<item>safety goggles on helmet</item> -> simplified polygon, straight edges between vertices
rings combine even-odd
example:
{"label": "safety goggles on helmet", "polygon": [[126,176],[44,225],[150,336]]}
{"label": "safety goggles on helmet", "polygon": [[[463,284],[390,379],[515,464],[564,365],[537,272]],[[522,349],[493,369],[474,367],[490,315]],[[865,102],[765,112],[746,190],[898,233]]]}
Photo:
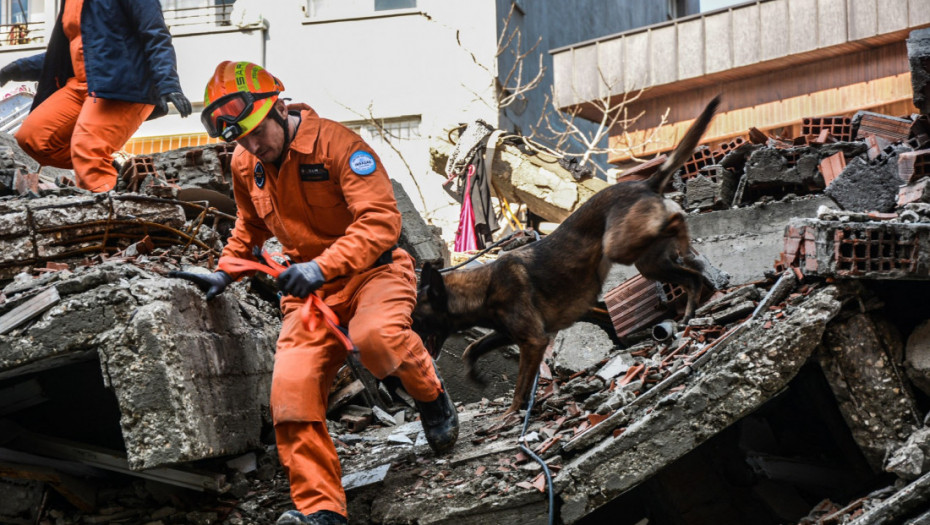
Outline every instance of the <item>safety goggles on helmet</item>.
{"label": "safety goggles on helmet", "polygon": [[255,102],[278,95],[279,91],[256,93],[245,91],[238,91],[224,95],[208,105],[201,114],[201,120],[211,138],[222,137],[227,143],[235,140],[246,131],[240,123],[253,113]]}

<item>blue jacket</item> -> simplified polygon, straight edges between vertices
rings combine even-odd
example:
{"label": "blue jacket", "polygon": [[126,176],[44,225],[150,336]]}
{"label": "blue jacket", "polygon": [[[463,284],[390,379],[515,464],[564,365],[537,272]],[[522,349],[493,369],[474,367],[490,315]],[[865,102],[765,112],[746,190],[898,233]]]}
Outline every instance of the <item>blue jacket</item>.
{"label": "blue jacket", "polygon": [[[161,95],[181,91],[176,64],[176,57],[159,0],[84,0],[81,16],[81,29],[88,93],[94,97],[157,105],[149,119],[164,115],[158,106]],[[13,81],[39,81],[33,109],[74,76],[68,40],[62,28],[63,0],[46,52],[18,60],[13,64],[19,68],[14,72]]]}

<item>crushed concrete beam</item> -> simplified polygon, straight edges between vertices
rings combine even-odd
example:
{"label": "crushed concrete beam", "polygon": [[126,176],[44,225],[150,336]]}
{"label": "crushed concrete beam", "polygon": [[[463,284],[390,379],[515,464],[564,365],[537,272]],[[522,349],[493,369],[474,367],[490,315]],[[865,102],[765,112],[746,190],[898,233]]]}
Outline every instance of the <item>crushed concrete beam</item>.
{"label": "crushed concrete beam", "polygon": [[178,239],[177,231],[185,224],[184,213],[180,206],[169,201],[138,200],[133,196],[100,195],[96,197],[56,197],[8,200],[0,203],[0,279],[9,279],[24,268],[43,265],[47,261],[76,256],[98,247],[107,240],[116,241],[127,238],[137,241],[156,230],[168,238]]}
{"label": "crushed concrete beam", "polygon": [[828,326],[823,339],[823,351],[818,353],[818,358],[828,382],[837,400],[839,409],[866,459],[876,472],[881,471],[882,462],[891,451],[900,447],[920,425],[915,400],[904,380],[904,372],[892,356],[903,355],[903,344],[895,328],[886,321],[866,313],[859,313],[847,319],[835,321]]}
{"label": "crushed concrete beam", "polygon": [[[509,201],[525,203],[530,210],[547,221],[560,223],[594,194],[607,186],[606,182],[597,178],[591,178],[580,181],[576,181],[571,171],[565,169],[560,166],[557,158],[544,152],[533,155],[527,155],[517,146],[506,143],[497,144],[491,166],[492,174],[492,181]],[[430,144],[431,166],[437,174],[444,174],[447,160],[453,149],[453,145],[445,140],[435,140]]]}
{"label": "crushed concrete beam", "polygon": [[561,517],[565,523],[574,523],[607,501],[642,482],[710,437],[759,407],[790,381],[818,345],[828,322],[838,313],[842,305],[841,292],[833,287],[827,287],[814,294],[793,313],[770,330],[749,329],[722,344],[712,357],[713,366],[704,366],[698,376],[686,382],[684,390],[667,395],[649,413],[638,419],[618,437],[605,440],[566,464],[555,483],[564,487]]}
{"label": "crushed concrete beam", "polygon": [[913,330],[907,340],[905,353],[906,359],[904,364],[907,376],[915,386],[926,394],[930,396],[930,321],[924,321]]}

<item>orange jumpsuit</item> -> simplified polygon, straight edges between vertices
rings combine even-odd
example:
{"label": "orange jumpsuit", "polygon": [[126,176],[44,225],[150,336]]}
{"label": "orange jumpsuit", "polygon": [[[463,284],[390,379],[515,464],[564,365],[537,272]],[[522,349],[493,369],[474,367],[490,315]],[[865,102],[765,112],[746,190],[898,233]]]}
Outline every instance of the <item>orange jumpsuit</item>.
{"label": "orange jumpsuit", "polygon": [[34,109],[27,117],[15,135],[20,146],[40,164],[75,170],[78,186],[96,192],[108,191],[116,185],[117,172],[112,163],[111,155],[123,146],[154,109],[154,105],[114,100],[107,100],[88,95],[80,28],[80,18],[83,0],[68,0],[62,18],[62,29],[69,40],[74,77]]}
{"label": "orange jumpsuit", "polygon": [[[411,314],[416,302],[416,280],[412,256],[399,248],[393,249],[393,263],[376,265],[377,258],[396,245],[402,227],[390,180],[376,155],[359,136],[339,123],[320,118],[308,105],[300,104],[288,108],[301,110],[301,123],[279,168],[263,163],[239,145],[232,159],[234,192],[238,208],[236,224],[222,257],[252,258],[252,246],[260,246],[273,234],[293,262],[316,261],[328,282],[317,291],[338,316],[359,349],[361,363],[377,377],[398,376],[408,393],[419,401],[435,401],[442,390],[426,349],[411,329]],[[306,515],[324,509],[346,515],[346,502],[338,457],[324,422],[329,389],[348,351],[323,323],[312,332],[302,326],[298,309],[305,301],[288,295],[282,299],[283,323],[277,345],[270,400],[280,460],[288,473],[292,498],[298,510]],[[350,166],[350,158],[357,153],[375,162],[374,172],[360,176]]]}

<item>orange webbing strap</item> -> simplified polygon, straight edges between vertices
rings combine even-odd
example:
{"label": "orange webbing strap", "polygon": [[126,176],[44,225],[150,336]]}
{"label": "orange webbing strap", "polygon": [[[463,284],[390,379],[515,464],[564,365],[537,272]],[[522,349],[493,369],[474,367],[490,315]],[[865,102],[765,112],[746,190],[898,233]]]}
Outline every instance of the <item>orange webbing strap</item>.
{"label": "orange webbing strap", "polygon": [[[316,329],[321,318],[326,322],[331,332],[341,341],[348,351],[357,353],[358,349],[348,336],[347,330],[340,325],[338,317],[324,301],[314,292],[308,296],[307,300],[301,308],[300,317],[303,325],[309,331]],[[276,279],[287,267],[278,263],[273,258],[276,254],[272,254],[262,251],[262,257],[268,264],[263,264],[259,262],[233,257],[222,257],[217,268],[228,273],[239,273],[247,271],[261,271]]]}
{"label": "orange webbing strap", "polygon": [[233,257],[224,257],[219,260],[218,269],[224,271],[229,274],[233,274],[248,271],[260,271],[269,275],[272,277],[277,278],[283,270],[283,266],[273,263],[280,268],[274,267],[254,261],[247,260]]}
{"label": "orange webbing strap", "polygon": [[309,330],[315,329],[322,317],[329,327],[331,332],[341,341],[348,351],[358,354],[358,349],[348,336],[347,330],[342,327],[339,323],[338,317],[324,302],[316,293],[311,293],[301,309],[300,314],[303,325]]}

